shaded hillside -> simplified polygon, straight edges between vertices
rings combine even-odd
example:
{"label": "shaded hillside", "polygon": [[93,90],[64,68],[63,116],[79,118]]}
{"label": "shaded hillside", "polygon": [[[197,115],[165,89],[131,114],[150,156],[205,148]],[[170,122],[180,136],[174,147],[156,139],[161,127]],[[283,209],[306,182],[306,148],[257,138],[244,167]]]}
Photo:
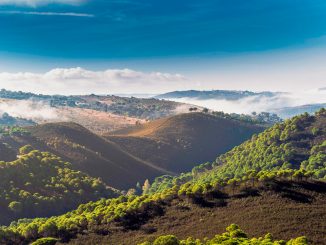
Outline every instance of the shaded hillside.
{"label": "shaded hillside", "polygon": [[91,177],[79,171],[72,170],[71,164],[50,153],[33,150],[31,146],[25,146],[20,149],[20,154],[17,160],[10,162],[0,162],[0,225],[7,224],[16,219],[21,218],[29,218],[56,215],[70,210],[77,207],[81,203],[102,198],[107,198],[117,196],[118,192],[108,187],[100,180]]}
{"label": "shaded hillside", "polygon": [[187,113],[157,120],[130,128],[113,132],[111,135],[105,137],[115,142],[133,155],[157,165],[165,169],[175,172],[181,172],[188,171],[197,164],[214,160],[216,156],[229,150],[251,137],[253,134],[261,132],[264,128],[257,125],[252,125],[236,120],[229,119],[202,113]]}
{"label": "shaded hillside", "polygon": [[135,157],[124,151],[114,143],[104,139],[94,134],[85,128],[75,123],[57,123],[53,124],[46,124],[33,127],[27,129],[31,132],[31,136],[17,136],[4,139],[7,143],[17,148],[25,144],[30,144],[37,149],[47,150],[55,153],[72,163],[74,169],[82,171],[94,177],[100,178],[109,185],[121,189],[126,189],[135,185],[138,181],[142,182],[147,178],[151,179],[162,174],[167,172],[161,169]]}

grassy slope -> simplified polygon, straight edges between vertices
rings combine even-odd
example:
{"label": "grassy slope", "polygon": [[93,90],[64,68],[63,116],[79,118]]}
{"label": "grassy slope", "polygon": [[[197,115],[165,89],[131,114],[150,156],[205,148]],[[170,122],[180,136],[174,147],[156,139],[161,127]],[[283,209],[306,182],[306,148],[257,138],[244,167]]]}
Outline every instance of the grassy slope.
{"label": "grassy slope", "polygon": [[149,123],[130,128],[117,131],[105,137],[115,142],[132,154],[137,156],[142,159],[174,172],[181,172],[188,171],[196,165],[208,161],[212,161],[216,156],[229,150],[251,137],[253,134],[261,132],[263,128],[259,126],[246,124],[238,121],[226,119],[202,113],[188,113],[157,120]]}

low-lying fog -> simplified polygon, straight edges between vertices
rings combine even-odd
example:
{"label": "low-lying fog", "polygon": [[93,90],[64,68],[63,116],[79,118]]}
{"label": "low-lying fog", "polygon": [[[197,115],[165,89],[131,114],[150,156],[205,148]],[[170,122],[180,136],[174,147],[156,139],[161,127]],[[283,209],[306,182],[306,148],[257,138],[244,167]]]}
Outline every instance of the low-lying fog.
{"label": "low-lying fog", "polygon": [[223,111],[227,113],[240,113],[249,114],[253,112],[277,112],[279,109],[287,107],[293,107],[311,104],[315,104],[326,103],[326,90],[321,90],[304,92],[300,93],[284,93],[276,95],[272,97],[264,96],[252,96],[236,100],[228,100],[224,99],[220,100],[216,99],[207,99],[185,98],[172,98],[168,100],[170,100],[179,102],[188,103],[218,111]]}

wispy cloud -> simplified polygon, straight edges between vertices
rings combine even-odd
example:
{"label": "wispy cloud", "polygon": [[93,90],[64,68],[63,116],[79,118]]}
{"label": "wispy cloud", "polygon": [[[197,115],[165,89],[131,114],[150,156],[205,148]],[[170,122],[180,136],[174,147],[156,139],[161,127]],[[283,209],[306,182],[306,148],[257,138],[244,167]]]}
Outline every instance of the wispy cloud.
{"label": "wispy cloud", "polygon": [[0,5],[12,5],[23,6],[36,7],[44,5],[53,4],[60,4],[73,5],[77,5],[81,4],[86,1],[84,0],[0,0]]}
{"label": "wispy cloud", "polygon": [[125,93],[136,93],[165,92],[173,88],[179,88],[183,87],[189,82],[186,78],[179,74],[174,74],[155,72],[148,73],[127,69],[112,69],[101,71],[92,71],[78,67],[76,68],[64,69],[60,68],[51,70],[45,73],[25,73],[21,72],[17,73],[0,73],[0,88],[4,88],[12,90],[30,91],[30,92],[50,94],[88,94],[93,93],[102,94]]}
{"label": "wispy cloud", "polygon": [[49,16],[60,16],[79,17],[87,17],[91,18],[95,16],[92,14],[83,13],[69,12],[45,12],[27,11],[0,11],[0,14],[17,15],[30,15]]}

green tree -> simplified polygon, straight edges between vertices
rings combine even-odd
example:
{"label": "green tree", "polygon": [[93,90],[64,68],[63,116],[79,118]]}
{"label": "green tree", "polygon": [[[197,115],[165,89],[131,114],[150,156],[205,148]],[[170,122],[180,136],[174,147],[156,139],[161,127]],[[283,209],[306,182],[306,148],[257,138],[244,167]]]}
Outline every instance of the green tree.
{"label": "green tree", "polygon": [[8,208],[12,211],[17,213],[22,211],[22,203],[17,201],[13,201],[9,203]]}
{"label": "green tree", "polygon": [[153,245],[179,245],[180,243],[180,242],[175,236],[171,235],[165,235],[167,236],[162,236],[158,238],[154,241]]}
{"label": "green tree", "polygon": [[143,194],[148,194],[149,191],[151,186],[149,181],[147,178],[144,183],[142,188],[143,192]]}
{"label": "green tree", "polygon": [[19,153],[20,155],[24,155],[29,153],[35,149],[30,145],[26,145],[24,146],[19,149]]}

